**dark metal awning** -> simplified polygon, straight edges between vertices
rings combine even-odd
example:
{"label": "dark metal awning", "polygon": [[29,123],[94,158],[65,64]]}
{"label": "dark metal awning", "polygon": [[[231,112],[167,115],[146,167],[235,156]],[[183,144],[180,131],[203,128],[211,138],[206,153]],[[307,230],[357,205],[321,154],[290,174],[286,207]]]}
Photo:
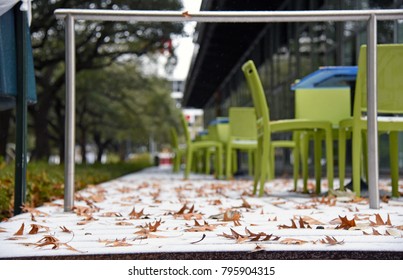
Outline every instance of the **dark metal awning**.
{"label": "dark metal awning", "polygon": [[[248,47],[254,40],[264,27],[266,23],[241,24],[243,23],[199,23],[196,30],[199,49],[196,57],[192,63],[185,86],[184,98],[183,103],[184,107],[191,107],[202,108],[210,98],[215,93],[222,82],[237,63]],[[277,0],[273,1],[262,1],[240,0],[235,1],[221,0],[212,0],[210,1],[204,1],[201,10],[204,11],[271,11],[280,9],[284,1]]]}

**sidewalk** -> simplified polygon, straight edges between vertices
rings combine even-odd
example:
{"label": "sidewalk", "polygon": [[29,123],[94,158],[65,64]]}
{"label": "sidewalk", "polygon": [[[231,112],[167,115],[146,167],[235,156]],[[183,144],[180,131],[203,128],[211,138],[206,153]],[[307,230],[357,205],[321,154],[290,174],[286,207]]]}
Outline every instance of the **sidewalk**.
{"label": "sidewalk", "polygon": [[[250,196],[252,182],[247,180],[219,181],[209,176],[192,175],[190,180],[183,180],[182,174],[173,174],[169,171],[152,168],[95,186],[91,186],[76,194],[74,213],[63,213],[63,200],[55,201],[12,218],[8,221],[0,223],[0,259],[25,258],[78,259],[159,259],[207,259],[211,258],[230,259],[303,259],[351,258],[356,259],[403,259],[403,199],[384,199],[379,210],[370,210],[367,199],[357,199],[347,196],[334,197],[314,196],[292,192],[292,180],[277,179],[266,184],[267,195],[262,198]],[[391,192],[387,180],[380,180],[381,191]],[[323,193],[328,192],[324,181],[322,188]]]}

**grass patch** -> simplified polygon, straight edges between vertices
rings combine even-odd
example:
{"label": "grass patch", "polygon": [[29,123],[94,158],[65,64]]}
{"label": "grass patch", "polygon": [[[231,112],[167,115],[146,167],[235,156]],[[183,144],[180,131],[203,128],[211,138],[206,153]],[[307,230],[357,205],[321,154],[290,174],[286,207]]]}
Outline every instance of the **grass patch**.
{"label": "grass patch", "polygon": [[[51,165],[41,162],[30,162],[27,167],[27,189],[26,206],[33,207],[37,207],[54,200],[63,198],[64,194],[64,167],[61,165]],[[86,187],[87,185],[96,184],[114,179],[124,175],[138,171],[147,167],[151,166],[149,156],[145,154],[129,162],[86,165],[76,165],[75,184],[75,190],[78,191]],[[13,216],[14,202],[14,164],[6,164],[0,162],[0,220]]]}

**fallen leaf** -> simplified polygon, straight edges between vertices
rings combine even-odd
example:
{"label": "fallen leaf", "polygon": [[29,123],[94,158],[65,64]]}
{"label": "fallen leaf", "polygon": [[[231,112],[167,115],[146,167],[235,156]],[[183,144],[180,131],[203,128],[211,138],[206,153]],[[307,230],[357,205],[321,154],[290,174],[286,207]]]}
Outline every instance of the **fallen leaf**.
{"label": "fallen leaf", "polygon": [[256,245],[256,247],[251,251],[254,252],[265,250],[265,247],[262,245]]}
{"label": "fallen leaf", "polygon": [[203,234],[202,238],[201,239],[197,241],[191,242],[191,244],[196,244],[200,242],[205,239],[206,235],[207,234]]}
{"label": "fallen leaf", "polygon": [[92,221],[95,221],[99,220],[90,215],[85,215],[87,216],[76,224],[79,225],[84,225]]}
{"label": "fallen leaf", "polygon": [[402,238],[403,236],[401,232],[397,230],[393,229],[387,229],[385,233],[385,235],[389,235],[394,237],[398,237]]}
{"label": "fallen leaf", "polygon": [[285,228],[286,229],[297,229],[297,225],[295,223],[293,219],[291,219],[291,223],[292,222],[291,226],[288,226],[284,224],[285,225],[279,225],[278,228],[281,229]]}
{"label": "fallen leaf", "polygon": [[38,221],[36,220],[34,215],[32,214],[34,213],[30,213],[31,215],[31,221],[36,222]]}
{"label": "fallen leaf", "polygon": [[335,245],[339,245],[344,244],[344,239],[343,241],[339,241],[334,237],[326,236],[325,239],[321,239],[320,241],[322,244]]}
{"label": "fallen leaf", "polygon": [[194,220],[195,224],[192,228],[188,229],[185,229],[186,232],[197,232],[214,231],[216,229],[217,225],[209,225],[205,220],[203,225],[202,225],[196,220]]}
{"label": "fallen leaf", "polygon": [[123,221],[118,221],[120,222],[116,222],[115,225],[122,226],[129,226],[134,225],[132,223]]}
{"label": "fallen leaf", "polygon": [[287,238],[280,241],[281,244],[294,245],[301,245],[307,243],[308,243],[308,241],[297,239],[291,238]]}
{"label": "fallen leaf", "polygon": [[103,213],[99,216],[104,217],[122,217],[122,214],[118,212],[106,212],[104,213]]}
{"label": "fallen leaf", "polygon": [[38,224],[31,224],[31,229],[28,234],[36,234],[42,229],[44,229],[46,233],[47,232],[49,231],[49,227],[40,225]]}
{"label": "fallen leaf", "polygon": [[64,226],[60,226],[60,227],[62,231],[63,232],[68,233],[72,233],[72,231],[68,229]]}
{"label": "fallen leaf", "polygon": [[355,227],[356,225],[354,218],[352,220],[348,220],[347,216],[343,217],[339,216],[339,218],[341,222],[341,224],[334,229],[348,229],[352,227]]}
{"label": "fallen leaf", "polygon": [[18,236],[23,235],[24,229],[24,223],[22,223],[21,227],[19,229],[14,235],[14,236]]}
{"label": "fallen leaf", "polygon": [[241,213],[238,211],[230,210],[230,209],[225,212],[223,217],[223,221],[239,221],[241,217]]}
{"label": "fallen leaf", "polygon": [[28,212],[37,216],[44,217],[48,216],[50,215],[46,213],[38,210],[35,208],[33,208],[24,206],[21,208],[23,212]]}
{"label": "fallen leaf", "polygon": [[379,215],[381,214],[375,214],[376,222],[374,222],[370,220],[371,227],[372,226],[376,226],[387,225],[392,226],[392,225],[389,214],[388,213],[387,220],[388,221],[384,222],[381,216]]}
{"label": "fallen leaf", "polygon": [[0,227],[0,232],[7,232],[5,229]]}
{"label": "fallen leaf", "polygon": [[133,206],[133,210],[129,213],[129,217],[132,219],[141,219],[142,216],[144,216],[144,207],[140,212],[136,212],[135,208]]}
{"label": "fallen leaf", "polygon": [[118,239],[114,239],[116,240],[106,242],[105,245],[107,247],[125,247],[132,246],[132,244],[128,243],[126,240],[126,238],[124,238],[120,240]]}

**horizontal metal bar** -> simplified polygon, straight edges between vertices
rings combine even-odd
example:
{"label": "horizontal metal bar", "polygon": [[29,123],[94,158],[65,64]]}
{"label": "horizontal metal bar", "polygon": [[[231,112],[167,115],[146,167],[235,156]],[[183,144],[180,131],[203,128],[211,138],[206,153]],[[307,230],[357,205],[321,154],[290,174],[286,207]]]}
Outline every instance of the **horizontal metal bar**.
{"label": "horizontal metal bar", "polygon": [[373,10],[352,10],[288,11],[233,11],[229,12],[217,11],[189,12],[173,11],[115,10],[79,9],[57,9],[55,12],[56,18],[63,19],[69,14],[73,16],[77,20],[106,21],[136,21],[159,22],[177,22],[186,21],[209,22],[226,22],[230,23],[239,22],[306,22],[329,21],[368,21],[371,15],[376,15],[378,20],[390,20],[403,19],[403,10],[383,10],[379,9]]}

